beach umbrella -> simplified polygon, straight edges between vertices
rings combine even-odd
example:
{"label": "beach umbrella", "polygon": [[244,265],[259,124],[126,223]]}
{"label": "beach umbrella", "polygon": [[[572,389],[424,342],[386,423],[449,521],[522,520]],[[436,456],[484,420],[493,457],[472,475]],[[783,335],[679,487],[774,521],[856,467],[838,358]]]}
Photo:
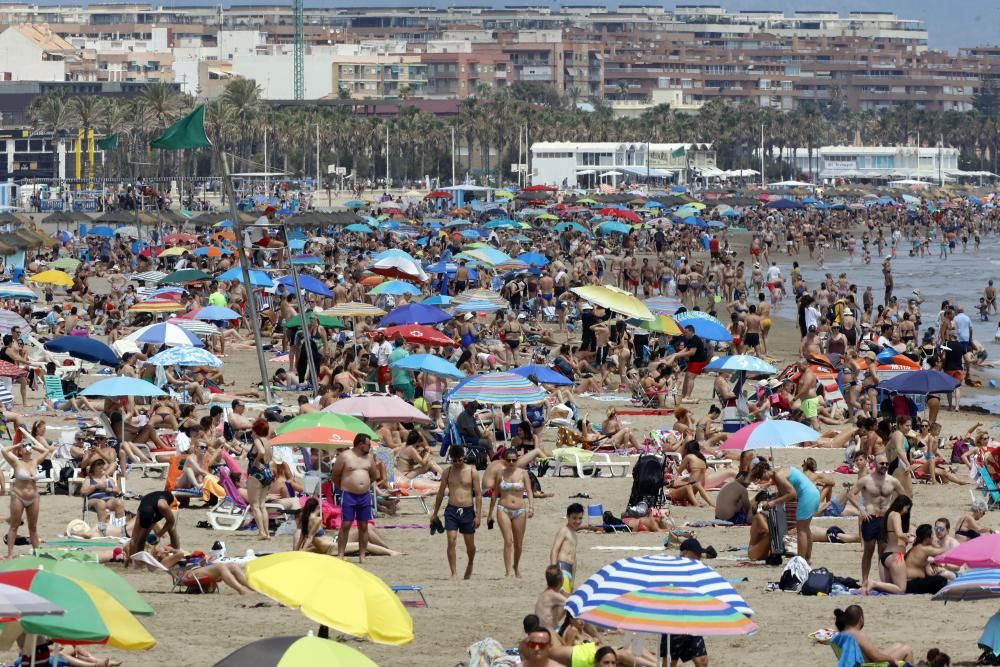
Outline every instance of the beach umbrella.
{"label": "beach umbrella", "polygon": [[449,401],[476,401],[491,405],[503,405],[517,403],[534,404],[546,401],[547,393],[544,389],[518,374],[507,372],[495,372],[474,375],[460,382],[445,398]]}
{"label": "beach umbrella", "polygon": [[[370,295],[420,295],[420,290],[411,283],[400,280],[391,280],[377,285],[367,292]],[[432,306],[426,300],[421,303]]]}
{"label": "beach umbrella", "polygon": [[[320,326],[330,329],[341,329],[346,328],[344,322],[337,317],[323,312],[309,311],[306,316],[312,321],[317,322]],[[301,327],[301,316],[297,315],[284,321],[284,327],[291,329]]]}
{"label": "beach umbrella", "polygon": [[571,386],[575,384],[574,381],[562,374],[548,367],[539,365],[530,364],[510,369],[510,372],[526,378],[533,374],[540,383],[561,386]]}
{"label": "beach umbrella", "polygon": [[[273,287],[274,284],[269,275],[263,271],[250,269],[249,273],[251,286],[267,288]],[[235,281],[243,284],[243,274],[240,267],[234,267],[216,277],[219,282],[227,281]]]}
{"label": "beach umbrella", "polygon": [[560,233],[568,231],[574,231],[589,235],[590,230],[578,222],[563,222],[553,227],[552,230]]}
{"label": "beach umbrella", "polygon": [[[301,274],[299,276],[299,285],[302,290],[325,297],[332,298],[334,293],[321,281],[313,276]],[[291,275],[287,275],[278,279],[276,282],[283,285],[294,293],[295,288],[294,279]]]}
{"label": "beach umbrella", "polygon": [[222,321],[239,320],[242,316],[236,311],[224,306],[206,306],[198,309],[196,312],[191,314],[191,318],[200,320],[211,321]]}
{"label": "beach umbrella", "polygon": [[113,367],[119,366],[120,360],[114,350],[104,343],[94,338],[68,335],[55,338],[45,342],[44,346],[46,350],[57,353],[68,354],[74,358]]}
{"label": "beach umbrella", "polygon": [[302,255],[297,255],[290,258],[289,262],[296,265],[311,266],[325,266],[326,262],[321,258],[317,256],[309,254],[304,254]]}
{"label": "beach umbrella", "polygon": [[130,276],[130,280],[133,280],[143,282],[150,282],[157,283],[161,282],[163,278],[167,277],[168,274],[158,271],[148,271],[146,272],[137,273]]}
{"label": "beach umbrella", "polygon": [[764,207],[771,209],[783,210],[796,209],[804,209],[805,206],[795,201],[781,198],[767,203]]}
{"label": "beach umbrella", "polygon": [[391,368],[420,372],[447,379],[465,379],[466,374],[454,366],[451,362],[432,354],[412,354],[389,364]]}
{"label": "beach umbrella", "polygon": [[884,381],[878,385],[878,389],[902,394],[925,395],[937,393],[950,393],[961,386],[960,382],[943,372],[936,370],[917,370],[900,374]]}
{"label": "beach umbrella", "polygon": [[464,257],[478,261],[489,266],[494,266],[500,264],[512,262],[512,258],[507,254],[495,248],[486,245],[479,247],[460,253],[459,258]]}
{"label": "beach umbrella", "polygon": [[[190,249],[180,246],[175,246],[158,252],[158,257],[164,258],[165,257],[178,257],[190,253]],[[151,252],[149,256],[151,256]]]}
{"label": "beach umbrella", "polygon": [[406,342],[423,345],[430,347],[453,346],[457,345],[454,340],[442,332],[429,326],[410,324],[383,328],[378,331],[383,333],[387,340],[393,340],[400,335]]}
{"label": "beach umbrella", "polygon": [[28,369],[19,366],[11,362],[0,360],[0,377],[18,378],[28,373]]}
{"label": "beach umbrella", "polygon": [[386,311],[373,305],[359,302],[347,302],[342,304],[338,304],[322,312],[323,313],[340,317],[373,317],[385,315]]}
{"label": "beach umbrella", "polygon": [[682,303],[677,299],[660,296],[646,299],[643,302],[652,313],[659,315],[666,315],[670,316],[674,315],[679,308],[682,307]]}
{"label": "beach umbrella", "polygon": [[708,364],[705,368],[706,371],[741,371],[751,373],[768,375],[777,373],[777,368],[757,357],[750,355],[731,355],[719,357]]}
{"label": "beach umbrella", "polygon": [[503,306],[486,301],[468,301],[470,302],[460,303],[453,308],[453,312],[457,314],[470,313],[478,312],[483,313],[495,312],[501,310],[506,310]]}
{"label": "beach umbrella", "polygon": [[275,446],[303,447],[335,450],[353,447],[353,442],[356,434],[345,430],[327,427],[310,427],[295,430],[269,439],[270,445]]}
{"label": "beach umbrella", "polygon": [[754,423],[743,427],[728,437],[721,447],[722,449],[742,451],[750,449],[769,448],[779,448],[795,446],[805,442],[815,442],[820,437],[820,433],[809,427],[799,422],[788,420],[775,419]]}
{"label": "beach umbrella", "polygon": [[597,227],[597,230],[602,234],[609,234],[613,233],[622,234],[628,234],[632,229],[630,225],[624,223],[612,221],[601,222]]}
{"label": "beach umbrella", "polygon": [[656,315],[653,319],[647,320],[631,319],[627,321],[634,326],[644,329],[651,332],[662,333],[671,336],[677,336],[682,334],[682,330],[674,319],[666,315]]}
{"label": "beach umbrella", "polygon": [[159,283],[164,284],[173,284],[180,285],[194,283],[205,282],[211,280],[211,275],[203,271],[195,269],[182,269],[171,273],[160,279]]}
{"label": "beach umbrella", "polygon": [[64,576],[42,569],[29,569],[0,572],[0,583],[29,591],[63,608],[65,613],[61,615],[24,617],[17,621],[24,632],[33,635],[43,635],[61,643],[92,643],[105,644],[126,650],[141,650],[151,648],[156,642],[128,610],[102,589],[84,581]]}
{"label": "beach umbrella", "polygon": [[429,194],[424,195],[424,199],[430,200],[439,199],[445,199],[449,200],[452,199],[452,195],[450,193],[443,191],[436,190],[428,193]]}
{"label": "beach umbrella", "polygon": [[169,320],[170,323],[175,324],[192,334],[199,337],[203,337],[221,335],[220,330],[211,323],[194,319],[189,319],[186,317],[176,317]]}
{"label": "beach umbrella", "polygon": [[423,424],[428,424],[432,421],[422,412],[396,395],[367,394],[348,397],[337,401],[327,407],[322,411],[355,416],[371,422],[411,422]]}
{"label": "beach umbrella", "polygon": [[27,280],[42,284],[48,284],[65,287],[71,287],[74,283],[72,278],[67,273],[58,270],[50,269],[33,275],[28,277]]}
{"label": "beach umbrella", "polygon": [[0,332],[4,333],[8,333],[15,327],[26,331],[31,329],[31,325],[22,317],[18,314],[10,310],[0,309]]}
{"label": "beach umbrella", "polygon": [[140,313],[170,313],[182,311],[186,308],[178,302],[168,299],[149,299],[135,304],[128,309],[129,312]]}
{"label": "beach umbrella", "polygon": [[476,301],[483,301],[495,304],[502,309],[509,308],[509,302],[498,293],[487,289],[479,288],[467,290],[458,295],[453,298],[454,302],[459,304]]}
{"label": "beach umbrella", "polygon": [[625,558],[606,565],[581,584],[567,600],[565,606],[566,611],[576,618],[629,592],[670,586],[691,590],[720,600],[745,616],[750,616],[753,612],[731,584],[713,569],[703,562],[677,556],[659,554]]}
{"label": "beach umbrella", "polygon": [[[0,572],[41,569],[95,586],[111,596],[131,613],[138,615],[153,615],[154,610],[123,577],[105,565],[95,562],[86,562],[73,559],[32,556],[21,556],[14,559],[0,562]],[[0,610],[0,618],[5,615]]]}
{"label": "beach umbrella", "polygon": [[0,283],[0,298],[37,300],[38,296],[28,287],[20,283],[11,282]]}
{"label": "beach umbrella", "polygon": [[163,243],[171,245],[193,243],[197,241],[198,237],[189,233],[179,232],[174,232],[163,237]]}
{"label": "beach umbrella", "polygon": [[214,258],[218,258],[224,256],[231,255],[233,251],[215,246],[208,246],[195,249],[192,253],[196,256],[201,256]]}
{"label": "beach umbrella", "polygon": [[87,387],[80,392],[80,396],[93,397],[121,397],[130,396],[153,397],[167,394],[150,382],[136,378],[122,376],[103,379]]}
{"label": "beach umbrella", "polygon": [[[988,569],[973,569],[962,573],[933,596],[933,600],[948,602],[949,601],[961,601],[991,599],[1000,598],[1000,569],[990,568]],[[935,563],[939,559],[935,558]]]}
{"label": "beach umbrella", "polygon": [[355,223],[345,226],[343,231],[355,233],[370,234],[374,231],[370,227],[364,224],[358,223]]}
{"label": "beach umbrella", "polygon": [[[631,591],[605,602],[583,614],[580,619],[600,627],[661,635],[730,636],[747,635],[756,632],[757,626],[749,618],[718,598],[689,589],[667,586]],[[671,664],[669,641],[667,643],[666,664]]]}
{"label": "beach umbrella", "polygon": [[[440,306],[450,306],[453,300],[453,297],[447,295],[435,294],[422,300],[421,302],[427,305]],[[408,284],[407,282],[402,284]]]}
{"label": "beach umbrella", "polygon": [[143,327],[123,338],[137,343],[147,343],[156,345],[205,347],[199,339],[183,328],[172,322],[160,322]]}
{"label": "beach umbrella", "polygon": [[676,313],[673,317],[677,324],[684,328],[689,325],[693,326],[696,335],[706,340],[724,342],[730,342],[733,338],[721,321],[701,311],[686,311],[682,313]]}
{"label": "beach umbrella", "polygon": [[0,584],[0,618],[13,618],[49,615],[60,615],[65,612],[61,607],[47,600],[40,596],[25,590],[5,584]]}
{"label": "beach umbrella", "polygon": [[391,257],[385,257],[375,262],[370,268],[373,273],[391,278],[421,282],[426,282],[429,276],[415,259],[398,256]]}
{"label": "beach umbrella", "polygon": [[337,429],[354,434],[364,434],[377,441],[379,437],[368,425],[356,417],[349,415],[332,412],[313,412],[299,415],[278,426],[275,431],[276,435],[281,435],[302,429],[319,427]]}
{"label": "beach umbrella", "polygon": [[304,637],[300,636],[271,637],[256,641],[235,651],[214,665],[214,667],[308,667],[318,665],[324,665],[330,667],[377,667],[376,663],[354,648],[330,640],[309,635]]}
{"label": "beach umbrella", "polygon": [[387,314],[378,324],[379,328],[396,325],[413,324],[434,325],[452,319],[450,314],[434,306],[418,303],[409,303],[396,308]]}
{"label": "beach umbrella", "polygon": [[583,299],[628,317],[644,320],[653,320],[654,316],[644,304],[634,296],[616,288],[602,285],[589,285],[580,287],[575,287],[570,290]]}
{"label": "beach umbrella", "polygon": [[224,362],[213,354],[202,348],[189,345],[171,347],[149,358],[144,363],[156,366],[193,366],[222,367]]}
{"label": "beach umbrella", "polygon": [[62,257],[48,264],[49,268],[62,270],[69,273],[74,273],[80,265],[81,261],[72,257]]}
{"label": "beach umbrella", "polygon": [[960,544],[952,549],[939,556],[935,557],[935,563],[948,565],[965,566],[971,569],[1000,569],[1000,533],[995,534],[987,534]]}
{"label": "beach umbrella", "polygon": [[111,228],[107,226],[97,226],[90,229],[87,233],[88,236],[96,236],[109,238],[115,236],[115,231]]}
{"label": "beach umbrella", "polygon": [[356,199],[352,199],[344,203],[345,208],[355,210],[364,208],[368,206],[366,202]]}
{"label": "beach umbrella", "polygon": [[156,288],[146,294],[141,290],[143,300],[155,299],[168,300],[176,300],[182,298],[183,295],[187,293],[186,289],[180,286],[174,286]]}
{"label": "beach umbrella", "polygon": [[307,618],[340,632],[367,638],[378,643],[396,645],[405,644],[413,640],[413,622],[399,598],[380,578],[357,566],[325,555],[296,551],[268,555],[251,560],[245,568],[249,586],[289,608],[298,608]]}
{"label": "beach umbrella", "polygon": [[380,252],[373,256],[373,261],[379,261],[379,260],[391,257],[397,257],[406,259],[411,261],[415,261],[415,258],[409,253],[403,250],[396,248],[390,248]]}

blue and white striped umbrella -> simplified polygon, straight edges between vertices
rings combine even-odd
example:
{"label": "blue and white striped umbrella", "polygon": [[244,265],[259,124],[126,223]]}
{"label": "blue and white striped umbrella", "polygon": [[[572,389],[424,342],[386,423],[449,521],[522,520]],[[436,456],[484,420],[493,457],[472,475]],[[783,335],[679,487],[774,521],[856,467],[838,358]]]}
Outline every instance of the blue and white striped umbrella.
{"label": "blue and white striped umbrella", "polygon": [[705,371],[741,371],[758,374],[772,374],[777,373],[777,368],[757,357],[750,355],[730,355],[720,357],[714,360],[705,367]]}
{"label": "blue and white striped umbrella", "polygon": [[157,345],[178,346],[185,345],[203,347],[204,343],[188,331],[174,323],[164,322],[146,326],[124,337],[125,339],[138,343],[149,343]]}
{"label": "blue and white striped umbrella", "polygon": [[146,282],[158,283],[169,274],[163,272],[152,270],[154,271],[149,271],[133,274],[130,279],[132,280]]}
{"label": "blue and white striped umbrella", "polygon": [[455,307],[453,312],[458,313],[481,312],[493,312],[507,309],[499,304],[481,300],[477,300],[459,304]]}
{"label": "blue and white striped umbrella", "polygon": [[144,363],[157,366],[196,366],[223,367],[223,362],[218,357],[204,349],[186,345],[169,348],[153,356]]}
{"label": "blue and white striped umbrella", "polygon": [[203,321],[195,319],[179,318],[173,318],[169,321],[184,329],[194,335],[203,338],[207,336],[213,336],[221,334],[220,330],[208,321]]}
{"label": "blue and white striped umbrella", "polygon": [[15,312],[8,310],[0,310],[0,333],[10,333],[13,327],[17,327],[26,332],[32,328],[25,319]]}
{"label": "blue and white striped umbrella", "polygon": [[0,298],[26,299],[33,300],[37,299],[38,295],[25,285],[21,283],[13,282],[0,283]]}
{"label": "blue and white striped umbrella", "polygon": [[683,557],[667,555],[652,555],[626,558],[606,565],[584,582],[567,600],[565,610],[575,618],[628,592],[666,586],[672,586],[696,591],[719,599],[745,615],[749,616],[753,614],[746,602],[720,574],[704,563]]}

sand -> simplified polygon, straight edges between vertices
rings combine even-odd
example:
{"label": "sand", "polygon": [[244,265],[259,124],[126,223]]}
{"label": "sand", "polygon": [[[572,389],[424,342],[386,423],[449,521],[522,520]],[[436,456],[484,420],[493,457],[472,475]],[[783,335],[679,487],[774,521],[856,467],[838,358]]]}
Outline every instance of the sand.
{"label": "sand", "polygon": [[[630,477],[609,479],[542,478],[543,487],[556,495],[536,502],[536,516],[529,520],[522,563],[524,581],[503,578],[500,530],[479,530],[475,573],[472,581],[449,581],[444,536],[431,537],[426,529],[384,529],[392,546],[409,554],[393,558],[371,558],[367,568],[391,584],[422,585],[430,603],[427,608],[411,608],[416,640],[404,647],[391,647],[346,638],[380,665],[452,666],[467,660],[467,646],[485,637],[494,637],[506,646],[515,646],[521,635],[521,618],[532,611],[543,584],[551,539],[561,524],[571,495],[586,490],[592,500],[619,514],[624,508],[632,481]],[[780,568],[738,566],[739,552],[726,549],[746,545],[748,528],[697,529],[698,540],[719,550],[720,558],[710,563],[726,578],[746,577],[748,581],[734,585],[752,607],[760,631],[755,637],[707,639],[710,658],[714,665],[833,664],[830,648],[812,645],[806,635],[820,627],[833,627],[833,609],[860,601],[866,609],[866,632],[879,644],[900,640],[913,645],[918,657],[936,645],[960,661],[973,661],[979,654],[975,644],[982,626],[998,606],[993,602],[959,603],[945,607],[924,596],[856,598],[806,597],[778,592],[765,593],[766,584],[780,577]],[[268,599],[258,595],[241,597],[225,587],[212,596],[171,593],[168,575],[123,570],[123,574],[157,611],[154,616],[140,619],[159,643],[147,653],[133,654],[98,647],[95,653],[133,664],[163,664],[178,667],[211,665],[246,643],[276,635],[301,635],[317,628],[297,611],[273,605],[257,608]],[[614,559],[651,552],[628,548],[662,546],[662,535],[581,533],[577,566],[582,579]],[[188,549],[208,549],[216,538],[224,540],[230,553],[284,551],[291,547],[291,538],[276,538],[266,543],[247,533],[219,533],[194,527],[206,515],[203,509],[182,510],[179,521],[182,546]],[[947,516],[954,525],[969,503],[969,487],[916,485],[912,526]],[[812,565],[826,567],[836,574],[860,578],[860,545],[816,544]],[[45,495],[41,500],[41,535],[54,540],[69,520],[80,516],[80,498]],[[242,389],[257,383],[256,358],[251,350],[237,350],[226,358],[226,376]],[[842,459],[842,450],[775,450],[777,462],[799,465],[806,456],[817,458],[821,470],[832,470]],[[797,330],[786,320],[778,319],[772,334],[772,346],[783,363],[789,361],[798,342]],[[980,417],[970,414],[942,414],[946,435],[962,433]],[[416,502],[403,508],[410,513],[378,521],[383,528],[398,523],[427,523]],[[640,431],[669,426],[669,417],[625,417],[627,423]],[[162,488],[162,481],[131,473],[128,491],[142,493]],[[710,509],[673,508],[674,522],[711,518]],[[708,408],[709,379],[698,380],[696,414],[700,416]],[[607,407],[628,405],[583,399],[582,404],[597,422]],[[856,531],[856,518],[817,522]],[[547,446],[554,444],[555,430],[545,430]],[[985,525],[998,525],[994,514],[986,516]],[[610,551],[595,550],[602,545],[624,549]],[[460,546],[460,569],[466,562]]]}

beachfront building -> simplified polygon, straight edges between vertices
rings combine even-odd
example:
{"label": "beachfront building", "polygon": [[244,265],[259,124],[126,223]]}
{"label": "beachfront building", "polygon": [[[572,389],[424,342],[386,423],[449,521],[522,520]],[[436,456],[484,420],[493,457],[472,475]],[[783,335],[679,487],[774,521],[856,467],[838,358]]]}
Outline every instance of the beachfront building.
{"label": "beachfront building", "polygon": [[531,183],[537,185],[593,187],[601,183],[614,187],[623,181],[652,180],[686,182],[691,176],[700,175],[700,169],[715,168],[715,153],[710,144],[671,144],[636,142],[538,142],[531,145]]}
{"label": "beachfront building", "polygon": [[799,173],[809,178],[813,182],[841,180],[886,180],[909,179],[929,181],[949,180],[967,175],[958,168],[959,149],[949,147],[872,146],[824,146],[813,150],[811,168],[807,149],[792,149],[790,158]]}

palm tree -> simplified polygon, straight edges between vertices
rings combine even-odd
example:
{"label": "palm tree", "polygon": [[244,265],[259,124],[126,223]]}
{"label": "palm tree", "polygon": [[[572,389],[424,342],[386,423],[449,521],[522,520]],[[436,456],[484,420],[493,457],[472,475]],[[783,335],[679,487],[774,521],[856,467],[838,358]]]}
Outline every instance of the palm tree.
{"label": "palm tree", "polygon": [[71,117],[65,96],[58,94],[49,94],[34,99],[28,110],[29,123],[35,132],[49,134],[51,138],[50,145],[53,154],[52,161],[54,174],[58,173],[58,137],[67,131],[70,126]]}
{"label": "palm tree", "polygon": [[254,80],[240,78],[234,80],[227,85],[221,97],[223,105],[229,107],[238,125],[238,131],[240,135],[240,155],[246,159],[250,159],[251,147],[255,128],[253,122],[261,110],[261,88]]}
{"label": "palm tree", "polygon": [[[77,130],[82,131],[83,141],[87,142],[88,138],[99,122],[107,113],[107,104],[104,98],[93,96],[72,97],[68,104],[71,121]],[[89,180],[92,175],[89,160],[84,160],[84,179]]]}

